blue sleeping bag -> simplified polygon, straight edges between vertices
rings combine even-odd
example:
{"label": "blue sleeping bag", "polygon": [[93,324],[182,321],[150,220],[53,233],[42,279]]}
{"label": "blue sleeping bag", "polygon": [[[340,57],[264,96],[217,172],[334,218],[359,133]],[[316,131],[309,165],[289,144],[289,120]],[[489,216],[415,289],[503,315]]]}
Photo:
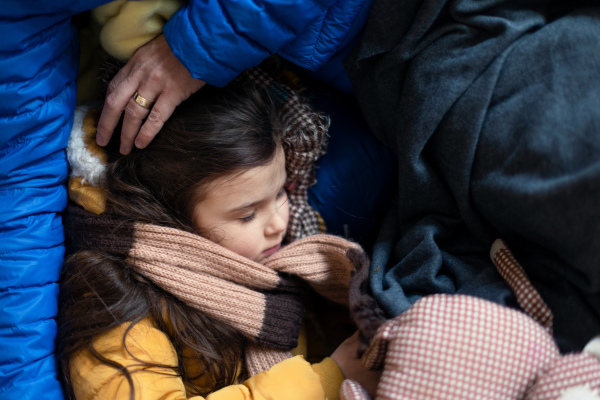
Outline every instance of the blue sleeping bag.
{"label": "blue sleeping bag", "polygon": [[396,162],[391,150],[380,142],[370,131],[363,118],[353,95],[348,95],[320,82],[308,82],[308,88],[315,108],[329,114],[331,121],[327,151],[318,162],[316,173],[317,183],[308,190],[309,202],[319,213],[325,221],[328,233],[341,236],[358,242],[367,250],[371,248],[382,220],[396,192]]}
{"label": "blue sleeping bag", "polygon": [[0,283],[0,399],[60,399],[64,395],[58,380],[54,354],[56,327],[58,280],[64,254],[64,237],[61,213],[66,206],[67,194],[64,184],[68,171],[65,149],[71,128],[76,96],[76,81],[79,58],[77,31],[71,23],[71,16],[84,10],[99,5],[102,1],[59,1],[44,2],[24,0],[4,3],[0,11]]}

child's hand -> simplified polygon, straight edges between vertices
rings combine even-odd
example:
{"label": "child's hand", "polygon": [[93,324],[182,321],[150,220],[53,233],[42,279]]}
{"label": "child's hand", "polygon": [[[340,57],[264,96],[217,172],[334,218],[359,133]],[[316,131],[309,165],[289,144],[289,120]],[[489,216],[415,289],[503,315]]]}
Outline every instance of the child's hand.
{"label": "child's hand", "polygon": [[[113,79],[110,83],[108,88],[104,106],[98,123],[96,140],[99,145],[103,146],[108,143],[123,111],[125,113],[122,127],[120,152],[127,155],[132,149],[134,145],[139,148],[144,148],[150,143],[179,104],[203,86],[205,82],[194,78],[175,56],[168,45],[162,34],[139,49]],[[133,98],[136,93],[144,97],[138,97],[138,102]]]}
{"label": "child's hand", "polygon": [[363,367],[361,359],[357,357],[358,348],[360,341],[358,336],[358,332],[357,332],[345,340],[334,352],[331,357],[338,365],[347,379],[351,379],[361,384],[367,391],[372,398],[374,398],[381,374],[381,371],[372,371],[368,370]]}

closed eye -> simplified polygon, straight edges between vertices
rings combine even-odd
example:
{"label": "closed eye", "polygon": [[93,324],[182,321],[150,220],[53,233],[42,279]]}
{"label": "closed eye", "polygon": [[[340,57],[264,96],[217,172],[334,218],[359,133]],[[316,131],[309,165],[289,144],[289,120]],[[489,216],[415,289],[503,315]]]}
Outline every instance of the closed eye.
{"label": "closed eye", "polygon": [[251,222],[256,216],[256,212],[252,212],[250,215],[240,218],[242,221],[247,222]]}

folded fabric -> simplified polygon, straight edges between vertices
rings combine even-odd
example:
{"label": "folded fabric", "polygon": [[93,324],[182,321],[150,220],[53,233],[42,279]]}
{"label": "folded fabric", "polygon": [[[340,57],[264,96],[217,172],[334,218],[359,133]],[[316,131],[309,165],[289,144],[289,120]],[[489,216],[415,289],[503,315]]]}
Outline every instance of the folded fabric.
{"label": "folded fabric", "polygon": [[469,0],[375,0],[361,41],[346,63],[361,110],[374,134],[390,146],[398,158],[398,199],[374,246],[371,285],[376,297],[390,318],[402,313],[423,296],[439,293],[472,295],[510,306],[515,301],[485,254],[497,236],[507,241],[554,315],[554,336],[562,351],[580,351],[600,330],[600,208],[597,200],[600,196],[600,96],[596,95],[600,79],[600,63],[593,57],[600,33],[600,9],[597,2],[561,0],[550,3],[537,0],[489,1]]}

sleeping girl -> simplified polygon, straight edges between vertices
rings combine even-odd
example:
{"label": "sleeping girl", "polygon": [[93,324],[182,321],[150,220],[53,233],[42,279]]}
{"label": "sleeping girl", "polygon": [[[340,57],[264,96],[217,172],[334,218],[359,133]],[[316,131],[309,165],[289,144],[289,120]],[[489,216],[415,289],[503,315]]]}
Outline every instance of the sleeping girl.
{"label": "sleeping girl", "polygon": [[[66,219],[72,252],[63,269],[60,292],[58,355],[67,395],[72,398],[184,399],[202,395],[209,399],[337,399],[343,377],[353,378],[368,388],[375,389],[379,375],[365,370],[356,356],[358,341],[355,335],[345,340],[330,357],[312,366],[301,356],[292,357],[290,350],[296,346],[303,315],[303,295],[307,285],[330,300],[347,304],[349,278],[354,266],[346,254],[349,249],[361,250],[356,244],[334,236],[318,234],[318,220],[306,202],[306,188],[313,180],[314,161],[323,151],[328,119],[311,108],[302,96],[257,70],[251,70],[222,90],[206,86],[179,107],[147,149],[137,150],[124,157],[115,152],[100,156],[106,166],[100,177],[71,181],[71,197],[80,205],[71,205]],[[92,128],[82,142],[93,147],[93,110],[77,124]],[[74,173],[79,168],[75,156],[70,156]]]}

